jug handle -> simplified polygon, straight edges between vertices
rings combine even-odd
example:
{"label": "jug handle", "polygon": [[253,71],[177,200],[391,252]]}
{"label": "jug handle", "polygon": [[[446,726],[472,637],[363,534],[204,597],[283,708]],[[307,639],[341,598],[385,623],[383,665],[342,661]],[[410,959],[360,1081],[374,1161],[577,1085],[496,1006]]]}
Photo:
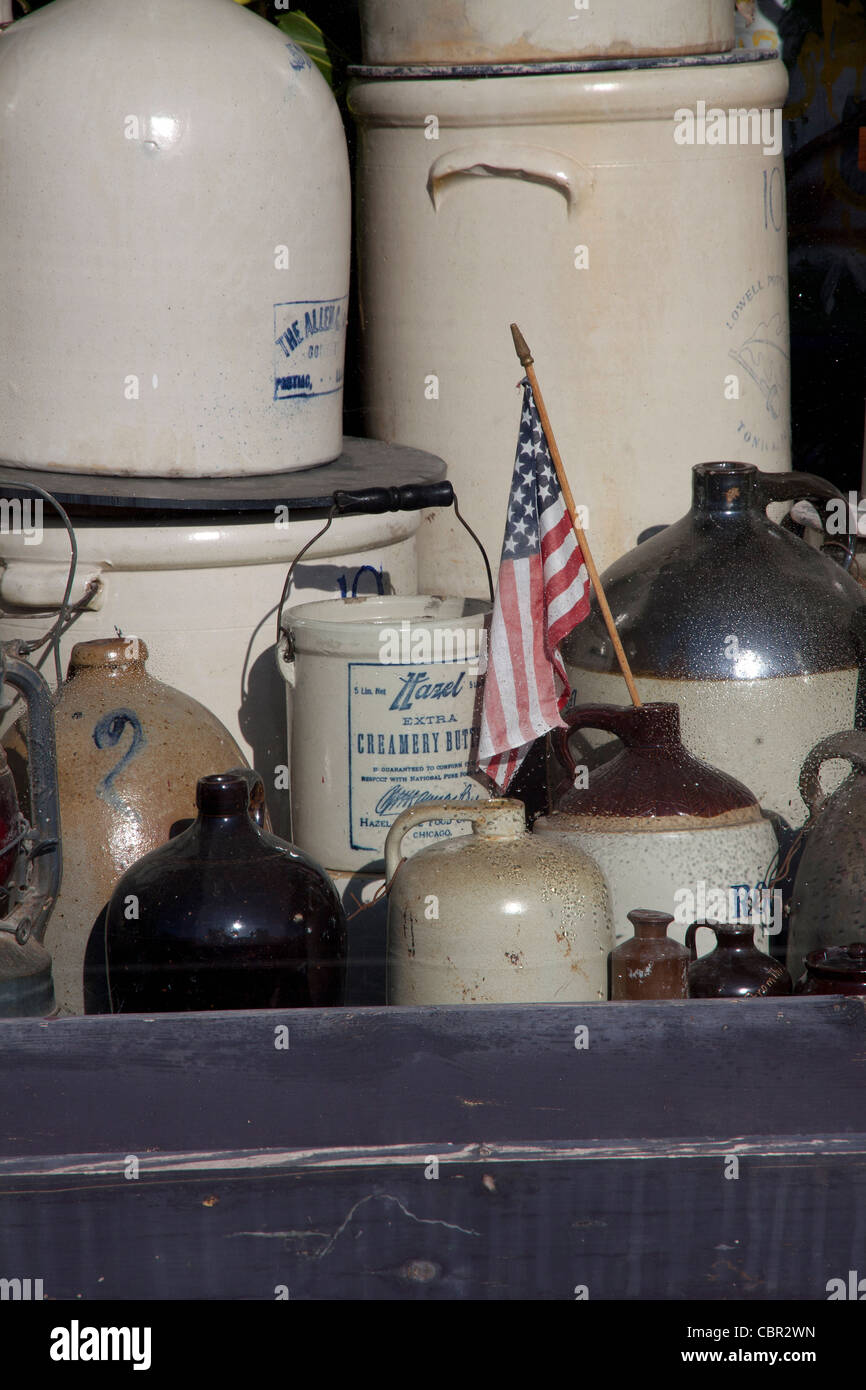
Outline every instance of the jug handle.
{"label": "jug handle", "polygon": [[702,927],[712,931],[714,930],[714,925],[704,920],[699,920],[692,923],[687,927],[685,935],[685,946],[689,953],[691,962],[697,961],[696,933]]}
{"label": "jug handle", "polygon": [[587,704],[568,708],[561,712],[561,717],[565,722],[566,727],[559,727],[553,730],[554,751],[567,771],[570,778],[574,777],[577,764],[571,753],[569,742],[573,733],[582,728],[596,728],[611,732],[625,744],[629,744],[628,731],[632,706],[612,706],[600,704]]}
{"label": "jug handle", "polygon": [[[848,499],[837,487],[826,479],[804,472],[771,473],[758,470],[759,487],[765,509],[772,502],[809,499],[824,501],[841,499],[845,505],[847,517]],[[843,569],[848,570],[855,556],[857,536],[847,527],[847,540],[842,559],[838,562]]]}
{"label": "jug handle", "polygon": [[402,862],[401,845],[404,835],[416,825],[435,819],[442,819],[464,821],[475,821],[478,817],[478,807],[486,802],[460,804],[449,800],[427,802],[402,813],[397,817],[387,835],[384,852],[386,872],[386,885],[390,886],[391,880]]}
{"label": "jug handle", "polygon": [[799,780],[800,794],[809,809],[810,820],[816,816],[828,798],[820,786],[820,771],[824,762],[836,759],[848,760],[858,771],[866,772],[866,730],[848,730],[827,737],[816,744],[807,756],[802,767]]}

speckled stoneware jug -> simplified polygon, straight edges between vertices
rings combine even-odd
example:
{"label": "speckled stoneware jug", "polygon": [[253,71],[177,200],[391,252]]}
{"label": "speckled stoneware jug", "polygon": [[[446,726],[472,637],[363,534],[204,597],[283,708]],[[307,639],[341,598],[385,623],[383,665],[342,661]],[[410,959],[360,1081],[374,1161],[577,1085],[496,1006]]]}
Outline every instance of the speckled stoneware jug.
{"label": "speckled stoneware jug", "polygon": [[[385,854],[389,893],[388,922],[388,1002],[394,1004],[598,1002],[607,998],[607,956],[614,943],[609,898],[602,872],[589,856],[571,845],[545,841],[526,831],[524,806],[517,800],[501,798],[463,805],[450,801],[429,802],[399,815],[386,838]],[[437,841],[401,863],[400,845],[407,831],[423,822],[446,818],[472,821],[472,835]]]}
{"label": "speckled stoneware jug", "polygon": [[135,637],[82,642],[73,646],[67,677],[56,698],[55,719],[64,873],[60,896],[44,941],[53,958],[55,991],[62,1015],[84,1013],[83,968],[86,944],[95,920],[120,877],[137,859],[167,841],[174,822],[196,815],[196,787],[199,777],[247,765],[241,751],[222,724],[202,704],[151,677],[146,670],[147,646]]}
{"label": "speckled stoneware jug", "polygon": [[[762,807],[783,817],[791,828],[803,824],[807,809],[797,789],[801,764],[814,743],[838,729],[865,723],[861,672],[866,666],[866,594],[843,567],[764,515],[769,503],[806,497],[838,501],[843,496],[830,482],[805,473],[762,473],[752,463],[706,462],[692,469],[693,506],[687,514],[626,554],[602,574],[602,582],[642,700],[678,703],[684,739],[691,752],[712,766],[726,769],[752,790]],[[571,687],[581,701],[608,702],[621,698],[622,684],[616,657],[594,599],[591,614],[564,638],[561,649]],[[853,555],[854,537],[848,536],[847,552]]]}
{"label": "speckled stoneware jug", "polygon": [[[765,927],[781,926],[781,902],[776,923],[767,920],[777,901],[765,887],[765,877],[779,848],[774,830],[749,790],[735,779],[693,757],[680,742],[678,706],[660,702],[636,707],[581,705],[562,712],[568,726],[553,735],[557,753],[571,772],[556,796],[554,813],[535,821],[533,831],[540,836],[558,835],[591,855],[599,863],[610,888],[618,941],[627,936],[626,917],[635,902],[649,901],[674,917],[670,937],[684,944],[686,927],[695,917],[720,922],[752,920],[763,943]],[[569,735],[583,728],[602,729],[617,735],[624,747],[611,761],[591,770],[576,764],[569,749]]]}

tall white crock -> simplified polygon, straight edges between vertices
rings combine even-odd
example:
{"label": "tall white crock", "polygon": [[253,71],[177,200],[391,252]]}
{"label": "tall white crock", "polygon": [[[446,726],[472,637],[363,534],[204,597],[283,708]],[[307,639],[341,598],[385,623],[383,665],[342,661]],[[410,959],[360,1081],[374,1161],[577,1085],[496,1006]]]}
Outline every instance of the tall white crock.
{"label": "tall white crock", "polygon": [[[675,520],[688,506],[691,464],[702,459],[741,458],[778,471],[790,468],[788,324],[785,200],[780,111],[787,89],[787,71],[778,59],[740,54],[729,58],[539,76],[358,80],[349,97],[360,130],[357,204],[363,371],[368,427],[377,437],[427,448],[445,459],[464,512],[492,556],[499,555],[519,420],[518,367],[508,326],[517,320],[530,345],[576,501],[588,509],[588,535],[601,568],[629,549],[644,529]],[[419,588],[436,587],[447,563],[450,588],[479,593],[476,556],[450,512],[426,517],[419,538]],[[762,115],[770,143],[700,144],[708,112],[744,109]]]}
{"label": "tall white crock", "polygon": [[56,0],[2,33],[0,51],[0,458],[48,470],[123,475],[221,476],[280,472],[334,459],[342,447],[341,397],[350,249],[349,170],[342,122],[330,89],[305,54],[275,27],[228,0]]}
{"label": "tall white crock", "polygon": [[529,0],[374,0],[359,0],[364,61],[373,64],[415,64],[526,63],[558,59],[718,52],[734,47],[734,0]]}
{"label": "tall white crock", "polygon": [[[292,840],[330,870],[376,870],[381,864],[387,832],[401,811],[435,800],[487,800],[486,786],[468,770],[478,727],[478,701],[489,600],[418,596],[335,599],[293,607],[283,619],[288,638],[277,648],[277,664],[286,681],[291,754]],[[452,835],[455,826],[441,817],[410,837],[416,845]]]}

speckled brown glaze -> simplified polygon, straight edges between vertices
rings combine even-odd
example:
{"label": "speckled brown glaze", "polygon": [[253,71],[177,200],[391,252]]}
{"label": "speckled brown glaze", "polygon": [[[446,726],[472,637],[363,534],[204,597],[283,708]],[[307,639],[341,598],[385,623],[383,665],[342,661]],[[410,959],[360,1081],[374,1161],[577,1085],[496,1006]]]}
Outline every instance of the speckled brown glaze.
{"label": "speckled brown glaze", "polygon": [[575,787],[566,782],[557,791],[558,810],[533,822],[534,833],[562,838],[589,853],[600,865],[611,891],[617,942],[623,939],[627,914],[636,899],[646,898],[677,917],[670,935],[682,943],[688,921],[703,909],[683,907],[690,900],[697,904],[701,884],[726,893],[734,884],[758,889],[778,849],[775,831],[750,791],[737,780],[690,755],[679,737],[679,712],[675,703],[656,702],[637,707],[586,705],[564,712],[569,726],[556,734],[560,755],[573,774],[577,771],[567,741],[577,729],[598,728],[615,733],[626,746],[603,766],[588,768],[588,778],[577,777]]}
{"label": "speckled brown glaze", "polygon": [[[681,743],[678,706],[673,703],[652,702],[639,707],[627,706],[581,705],[563,712],[568,728],[555,731],[556,752],[570,774],[557,799],[557,810],[580,817],[605,818],[611,828],[634,829],[634,818],[651,818],[656,829],[684,829],[687,823],[702,825],[721,816],[720,824],[739,824],[760,818],[760,810],[752,793],[736,779],[693,757]],[[576,767],[568,746],[570,734],[582,728],[601,729],[615,734],[625,746],[611,761],[593,770],[586,788],[570,785]]]}
{"label": "speckled brown glaze", "polygon": [[63,1015],[84,1012],[82,971],[87,940],[94,922],[120,877],[137,859],[165,842],[175,821],[196,816],[196,785],[199,777],[247,764],[242,752],[221,723],[200,703],[147,674],[147,645],[135,637],[82,642],[73,647],[67,677],[56,698],[55,714],[63,856],[63,879],[60,895],[44,941],[52,955],[57,1001]]}

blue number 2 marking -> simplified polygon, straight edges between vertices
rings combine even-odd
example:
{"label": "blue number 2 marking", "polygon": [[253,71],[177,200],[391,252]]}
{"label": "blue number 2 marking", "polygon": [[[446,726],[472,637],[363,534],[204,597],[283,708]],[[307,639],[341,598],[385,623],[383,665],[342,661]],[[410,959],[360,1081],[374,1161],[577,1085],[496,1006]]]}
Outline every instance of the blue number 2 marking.
{"label": "blue number 2 marking", "polygon": [[129,709],[121,708],[107,712],[98,722],[93,731],[93,738],[97,748],[101,750],[117,747],[127,725],[131,729],[132,737],[129,747],[96,788],[96,794],[116,810],[129,814],[137,815],[118,793],[114,786],[114,781],[147,742],[138,716]]}

